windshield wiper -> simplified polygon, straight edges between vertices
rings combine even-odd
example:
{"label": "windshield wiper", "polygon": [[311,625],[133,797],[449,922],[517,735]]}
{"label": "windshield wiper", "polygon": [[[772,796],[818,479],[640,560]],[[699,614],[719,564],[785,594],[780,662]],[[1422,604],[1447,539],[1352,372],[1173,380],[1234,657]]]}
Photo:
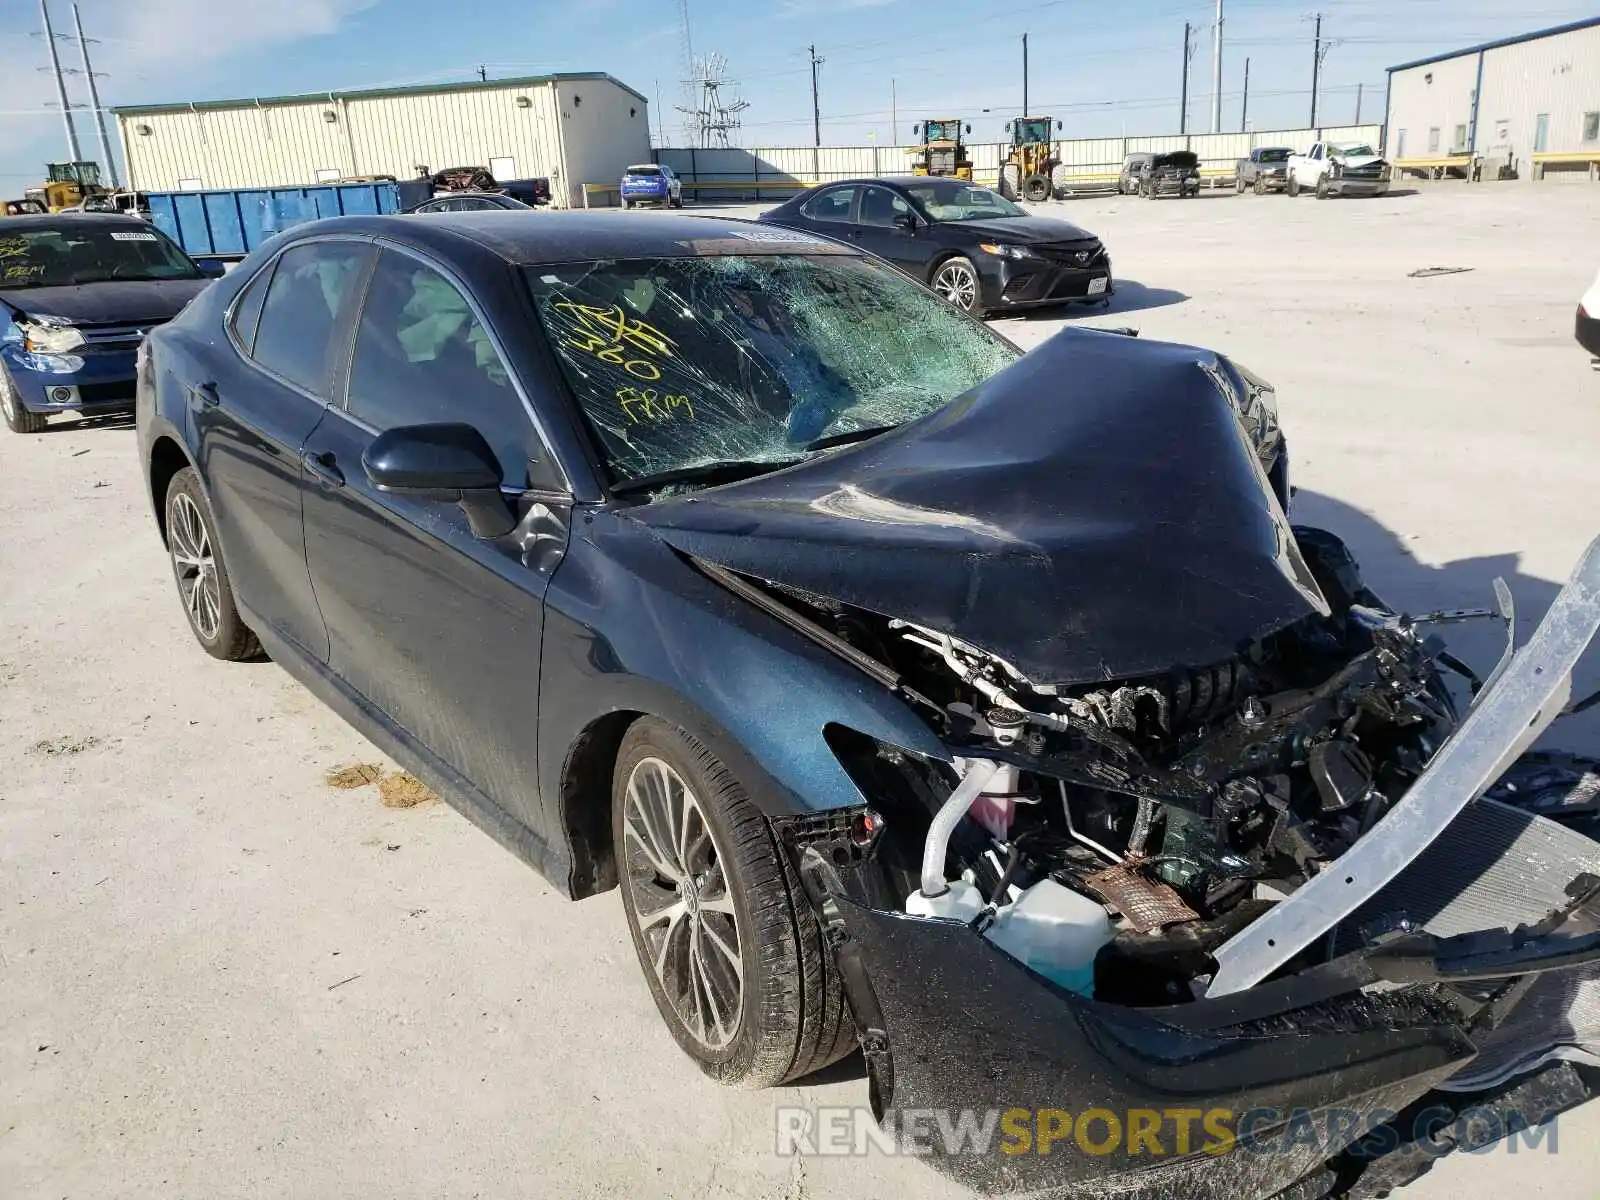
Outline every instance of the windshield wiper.
{"label": "windshield wiper", "polygon": [[805,446],[805,451],[814,452],[866,440],[897,428],[899,425],[883,425],[864,428],[826,436],[813,441]]}
{"label": "windshield wiper", "polygon": [[735,481],[778,470],[803,460],[797,459],[785,460],[727,460],[707,463],[639,477],[613,485],[610,489],[614,495],[653,491],[672,484],[683,483],[699,483],[714,484]]}

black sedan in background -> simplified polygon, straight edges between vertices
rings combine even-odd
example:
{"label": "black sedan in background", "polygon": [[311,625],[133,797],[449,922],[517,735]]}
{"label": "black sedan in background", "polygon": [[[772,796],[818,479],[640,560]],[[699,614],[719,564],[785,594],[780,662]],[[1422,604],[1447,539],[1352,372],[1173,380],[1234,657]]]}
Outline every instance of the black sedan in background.
{"label": "black sedan in background", "polygon": [[1110,256],[1097,238],[1068,221],[1032,215],[991,189],[960,180],[924,177],[897,177],[846,181],[812,188],[762,216],[761,221],[845,240],[885,259],[972,315],[1074,301],[1105,301],[1114,291]]}
{"label": "black sedan in background", "polygon": [[463,192],[440,195],[410,210],[411,215],[449,212],[488,211],[528,211],[533,207],[510,195],[496,192]]}

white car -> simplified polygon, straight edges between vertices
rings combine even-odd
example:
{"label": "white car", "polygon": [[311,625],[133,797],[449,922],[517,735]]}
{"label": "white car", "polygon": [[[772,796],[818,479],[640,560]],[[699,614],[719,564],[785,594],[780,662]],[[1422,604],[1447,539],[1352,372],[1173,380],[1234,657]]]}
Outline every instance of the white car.
{"label": "white car", "polygon": [[1578,341],[1593,357],[1593,366],[1600,371],[1600,273],[1581,299],[1577,310],[1575,335]]}
{"label": "white car", "polygon": [[1288,159],[1286,191],[1293,198],[1302,190],[1314,188],[1319,199],[1343,195],[1381,196],[1389,191],[1391,176],[1390,166],[1368,143],[1317,142],[1304,154],[1293,155]]}

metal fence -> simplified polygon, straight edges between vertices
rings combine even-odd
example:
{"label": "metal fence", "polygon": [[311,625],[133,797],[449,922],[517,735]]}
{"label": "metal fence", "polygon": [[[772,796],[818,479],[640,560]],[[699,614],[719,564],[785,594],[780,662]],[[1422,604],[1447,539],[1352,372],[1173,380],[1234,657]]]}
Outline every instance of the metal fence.
{"label": "metal fence", "polygon": [[[807,186],[842,179],[909,173],[917,148],[871,145],[842,147],[662,148],[655,151],[656,160],[673,168],[682,177],[690,197],[759,199],[779,196]],[[1056,143],[1056,185],[1070,191],[1103,189],[1116,179],[1128,153],[1188,150],[1199,156],[1203,176],[1215,181],[1232,178],[1235,162],[1259,146],[1288,146],[1302,151],[1318,140],[1380,142],[1380,124],[1221,134],[1200,134],[1063,140]],[[1008,147],[994,142],[969,145],[975,181],[997,186],[1001,163]]]}

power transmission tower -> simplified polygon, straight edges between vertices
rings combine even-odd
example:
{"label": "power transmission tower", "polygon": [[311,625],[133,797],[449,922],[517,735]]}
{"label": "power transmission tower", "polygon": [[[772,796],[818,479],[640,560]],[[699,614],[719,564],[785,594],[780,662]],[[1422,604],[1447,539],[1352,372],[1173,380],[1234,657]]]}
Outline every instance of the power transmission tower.
{"label": "power transmission tower", "polygon": [[46,0],[39,0],[43,26],[43,36],[49,50],[51,65],[48,69],[53,72],[60,106],[67,136],[71,161],[81,161],[81,152],[65,87],[64,77],[56,45],[57,35],[53,32]]}
{"label": "power transmission tower", "polygon": [[693,66],[693,78],[689,79],[690,105],[678,108],[689,120],[687,124],[692,146],[725,148],[732,145],[732,135],[742,124],[741,114],[750,107],[749,103],[736,95],[731,98],[725,95],[727,64],[725,57],[720,54],[713,54],[697,59]]}
{"label": "power transmission tower", "polygon": [[81,72],[86,81],[90,104],[96,123],[101,156],[112,188],[119,187],[118,170],[111,151],[105,123],[104,113],[100,102],[95,78],[105,76],[94,72],[90,60],[88,45],[98,39],[87,39],[84,35],[79,6],[75,1],[72,6],[75,30],[83,64]]}

